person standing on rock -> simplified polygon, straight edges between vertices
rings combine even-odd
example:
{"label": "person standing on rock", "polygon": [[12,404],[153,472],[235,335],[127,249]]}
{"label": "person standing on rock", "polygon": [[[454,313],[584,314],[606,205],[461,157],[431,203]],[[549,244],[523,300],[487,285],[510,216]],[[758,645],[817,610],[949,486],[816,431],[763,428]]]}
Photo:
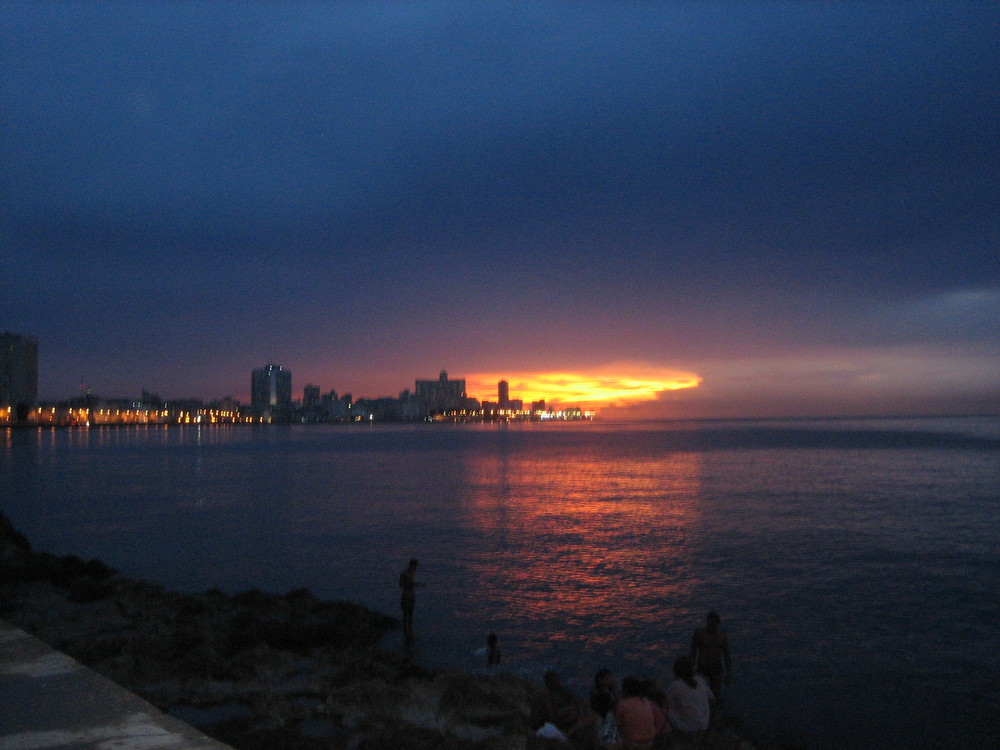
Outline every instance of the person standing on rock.
{"label": "person standing on rock", "polygon": [[416,601],[416,587],[424,585],[416,582],[416,573],[418,566],[418,560],[414,558],[410,560],[408,567],[401,572],[399,578],[399,586],[401,590],[401,606],[403,618],[403,629],[405,638],[410,641],[413,636],[413,619]]}
{"label": "person standing on rock", "polygon": [[721,617],[714,611],[707,615],[706,627],[696,630],[692,640],[689,657],[699,675],[704,676],[716,699],[721,700],[723,681],[727,685],[731,683],[732,675],[732,663],[727,636],[721,625]]}
{"label": "person standing on rock", "polygon": [[487,638],[487,651],[486,653],[488,666],[494,666],[499,664],[501,660],[501,655],[498,643],[498,636],[494,633],[490,633]]}

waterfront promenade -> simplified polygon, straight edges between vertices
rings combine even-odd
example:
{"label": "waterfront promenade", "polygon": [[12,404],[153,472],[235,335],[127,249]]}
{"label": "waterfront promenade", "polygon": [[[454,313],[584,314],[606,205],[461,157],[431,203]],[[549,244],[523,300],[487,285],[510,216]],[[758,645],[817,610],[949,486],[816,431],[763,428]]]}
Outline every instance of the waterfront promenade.
{"label": "waterfront promenade", "polygon": [[93,748],[129,748],[133,750],[157,750],[162,747],[177,750],[226,750],[227,746],[209,738],[183,722],[163,713],[141,698],[10,624],[0,619],[0,750],[63,750]]}

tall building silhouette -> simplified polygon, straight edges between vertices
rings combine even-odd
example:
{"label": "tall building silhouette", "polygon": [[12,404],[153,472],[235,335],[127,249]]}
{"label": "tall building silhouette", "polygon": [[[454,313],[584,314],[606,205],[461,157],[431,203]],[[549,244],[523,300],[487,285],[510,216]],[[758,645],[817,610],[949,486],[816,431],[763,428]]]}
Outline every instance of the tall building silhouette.
{"label": "tall building silhouette", "polygon": [[423,403],[427,410],[432,412],[437,411],[456,410],[466,408],[468,404],[465,379],[449,380],[446,371],[442,370],[437,380],[416,380],[415,394],[417,399]]}
{"label": "tall building silhouette", "polygon": [[264,367],[252,371],[251,386],[251,404],[254,410],[259,414],[266,417],[271,417],[290,413],[292,402],[292,376],[291,372],[274,363],[270,363]]}
{"label": "tall building silhouette", "polygon": [[38,379],[38,342],[36,338],[4,331],[0,336],[0,405],[15,406],[26,406],[37,403]]}
{"label": "tall building silhouette", "polygon": [[320,403],[320,387],[312,384],[308,384],[304,387],[303,394],[303,407],[308,408],[316,406]]}
{"label": "tall building silhouette", "polygon": [[509,408],[510,401],[509,396],[509,385],[507,380],[500,380],[498,383],[498,408],[505,409]]}

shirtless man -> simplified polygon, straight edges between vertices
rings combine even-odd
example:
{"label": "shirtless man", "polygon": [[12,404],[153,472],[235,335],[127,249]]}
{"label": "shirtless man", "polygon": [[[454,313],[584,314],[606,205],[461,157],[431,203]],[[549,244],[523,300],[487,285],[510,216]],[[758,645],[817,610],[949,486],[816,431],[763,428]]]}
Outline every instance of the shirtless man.
{"label": "shirtless man", "polygon": [[721,618],[714,610],[707,615],[706,627],[696,630],[691,643],[690,658],[695,665],[698,673],[704,676],[717,700],[721,700],[723,681],[727,685],[731,683],[732,675],[732,664],[728,641],[725,632],[721,627]]}

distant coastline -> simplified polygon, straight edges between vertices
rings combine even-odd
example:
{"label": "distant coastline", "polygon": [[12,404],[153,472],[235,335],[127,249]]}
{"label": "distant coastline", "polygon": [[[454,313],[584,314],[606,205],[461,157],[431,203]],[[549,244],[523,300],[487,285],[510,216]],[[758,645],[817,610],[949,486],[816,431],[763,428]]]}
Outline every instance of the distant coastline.
{"label": "distant coastline", "polygon": [[376,415],[375,411],[364,409],[349,417],[324,418],[307,416],[279,415],[258,416],[250,412],[218,412],[214,409],[197,407],[189,410],[130,408],[113,411],[109,409],[91,410],[83,407],[34,408],[23,416],[13,414],[10,408],[0,409],[0,427],[62,427],[81,428],[115,426],[197,426],[243,424],[278,425],[321,424],[330,425],[452,423],[499,423],[593,421],[596,417],[595,412],[576,408],[553,410],[518,410],[464,409],[433,412],[421,418],[405,418],[398,416]]}
{"label": "distant coastline", "polygon": [[328,421],[294,420],[264,422],[258,419],[217,419],[191,420],[171,419],[138,421],[116,420],[94,422],[63,420],[15,420],[0,414],[0,428],[61,428],[78,429],[112,427],[164,427],[219,426],[245,424],[270,426],[325,425],[352,426],[372,424],[381,425],[401,425],[479,423],[562,422],[568,421],[630,424],[634,425],[653,424],[733,424],[805,422],[836,423],[883,421],[906,422],[934,420],[951,420],[1000,419],[1000,412],[977,414],[962,413],[890,414],[779,416],[687,417],[666,417],[631,419],[601,417],[599,413],[579,410],[558,416],[537,417],[516,417],[494,414],[442,414],[423,419],[332,420]]}

